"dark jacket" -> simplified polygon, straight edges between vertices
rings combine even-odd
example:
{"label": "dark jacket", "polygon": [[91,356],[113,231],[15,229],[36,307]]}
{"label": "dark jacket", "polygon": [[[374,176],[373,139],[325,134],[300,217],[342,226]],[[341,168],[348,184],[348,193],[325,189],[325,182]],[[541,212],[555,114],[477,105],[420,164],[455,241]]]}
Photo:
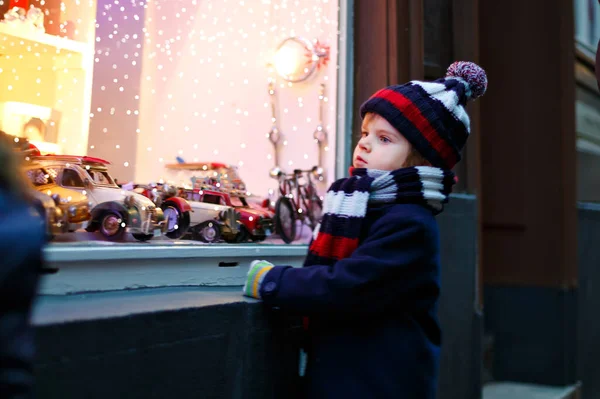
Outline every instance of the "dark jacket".
{"label": "dark jacket", "polygon": [[32,371],[34,350],[33,331],[29,321],[31,305],[37,288],[39,272],[42,260],[42,249],[45,239],[44,226],[39,214],[23,201],[8,196],[4,191],[0,189],[0,361],[0,398],[7,399],[28,398],[32,395],[33,375]]}
{"label": "dark jacket", "polygon": [[303,268],[277,266],[267,273],[261,285],[261,295],[266,305],[309,317],[308,363],[306,383],[307,398],[382,398],[427,399],[435,397],[440,349],[440,329],[436,313],[439,294],[440,254],[438,225],[430,210],[420,205],[403,204],[369,208],[361,230],[360,244],[350,257],[340,260],[333,266],[316,265]]}

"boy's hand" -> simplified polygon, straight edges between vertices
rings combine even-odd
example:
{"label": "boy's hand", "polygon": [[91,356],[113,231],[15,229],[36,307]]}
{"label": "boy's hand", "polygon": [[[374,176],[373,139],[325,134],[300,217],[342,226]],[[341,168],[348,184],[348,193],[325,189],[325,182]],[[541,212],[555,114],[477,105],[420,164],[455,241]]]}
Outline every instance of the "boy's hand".
{"label": "boy's hand", "polygon": [[265,260],[256,260],[251,262],[247,277],[245,284],[243,288],[243,294],[246,296],[258,299],[260,299],[260,288],[262,281],[269,270],[275,266],[269,262]]}

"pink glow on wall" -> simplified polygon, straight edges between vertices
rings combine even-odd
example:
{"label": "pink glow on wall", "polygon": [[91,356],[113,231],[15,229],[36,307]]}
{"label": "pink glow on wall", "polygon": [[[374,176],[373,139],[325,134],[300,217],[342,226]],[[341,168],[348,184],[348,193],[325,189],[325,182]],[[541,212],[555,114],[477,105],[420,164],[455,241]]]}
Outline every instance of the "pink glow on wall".
{"label": "pink glow on wall", "polygon": [[[145,40],[143,49],[137,144],[134,179],[138,182],[150,182],[166,176],[164,165],[175,161],[178,156],[189,162],[223,162],[239,166],[239,172],[252,192],[261,195],[276,187],[276,182],[267,175],[274,165],[272,144],[265,138],[272,125],[268,80],[276,79],[278,123],[282,133],[281,168],[290,171],[295,168],[310,168],[318,162],[317,146],[312,137],[318,124],[320,84],[326,84],[324,119],[330,145],[324,159],[328,183],[334,176],[337,60],[338,2],[333,0],[305,0],[301,1],[269,0],[203,0],[155,0],[148,3],[145,15]],[[304,82],[291,84],[276,76],[268,66],[279,43],[287,37],[295,35],[325,43],[331,47],[331,61]]]}

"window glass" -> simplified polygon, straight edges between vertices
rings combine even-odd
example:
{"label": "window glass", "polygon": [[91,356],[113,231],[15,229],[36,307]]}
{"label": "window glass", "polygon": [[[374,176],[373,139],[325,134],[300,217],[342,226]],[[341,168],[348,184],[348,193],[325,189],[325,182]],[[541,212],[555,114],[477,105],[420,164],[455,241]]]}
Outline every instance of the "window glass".
{"label": "window glass", "polygon": [[62,184],[67,187],[72,187],[83,188],[84,186],[83,182],[81,178],[77,172],[71,169],[65,169],[63,170],[62,179]]}
{"label": "window glass", "polygon": [[232,205],[236,207],[246,207],[249,205],[243,197],[232,196],[230,197]]}
{"label": "window glass", "polygon": [[424,53],[425,75],[425,79],[437,79],[444,74],[445,70],[453,61],[453,39],[452,0],[424,0],[423,4],[424,44]]}
{"label": "window glass", "polygon": [[106,185],[115,185],[115,183],[107,171],[95,169],[90,169],[87,171],[91,178],[95,184]]}
{"label": "window glass", "polygon": [[212,204],[216,204],[218,205],[222,204],[221,197],[216,195],[208,194],[204,194],[203,199],[204,202]]}
{"label": "window glass", "polygon": [[45,170],[41,168],[33,168],[35,169],[30,169],[26,171],[26,175],[34,186],[38,187],[50,184],[54,182],[50,174]]}
{"label": "window glass", "polygon": [[56,179],[58,175],[58,169],[50,167],[46,168],[46,171],[47,169],[49,175],[54,179]]}
{"label": "window glass", "polygon": [[600,36],[600,5],[598,0],[574,0],[575,13],[575,33],[576,39],[579,49],[591,56],[595,54]]}
{"label": "window glass", "polygon": [[[42,154],[35,160],[53,170],[43,176],[30,172],[33,184],[47,184],[58,171],[63,186],[82,188],[92,206],[121,213],[111,220],[105,212],[89,212],[99,220],[89,220],[74,232],[67,232],[54,242],[101,241],[134,243],[141,240],[191,240],[208,245],[196,231],[209,222],[220,229],[218,243],[237,242],[238,222],[257,234],[245,242],[308,244],[316,219],[305,216],[319,205],[327,187],[335,179],[337,131],[339,0],[213,2],[192,0],[161,0],[128,2],[64,0],[33,3],[28,18],[20,18],[18,9],[8,9],[14,2],[5,2],[1,11],[12,24],[0,23],[0,128],[13,136],[28,139]],[[297,168],[308,171],[320,165],[323,174],[311,180],[301,179],[300,184],[312,184],[317,195],[309,197],[310,207],[297,194],[307,190],[278,190],[292,180],[291,172]],[[287,231],[274,227],[279,203],[284,203],[286,219],[278,218]],[[223,195],[200,199],[202,190],[220,191]],[[213,209],[215,204],[225,205],[226,211]],[[283,180],[279,181],[274,171],[281,170]],[[259,218],[266,229],[255,224]]]}

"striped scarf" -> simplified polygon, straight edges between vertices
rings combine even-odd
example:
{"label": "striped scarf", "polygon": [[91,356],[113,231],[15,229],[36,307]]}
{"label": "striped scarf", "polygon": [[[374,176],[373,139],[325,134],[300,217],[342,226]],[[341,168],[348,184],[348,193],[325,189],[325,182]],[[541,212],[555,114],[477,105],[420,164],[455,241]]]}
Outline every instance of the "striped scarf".
{"label": "striped scarf", "polygon": [[426,206],[436,215],[442,211],[455,182],[454,174],[450,171],[434,167],[421,166],[404,168],[391,171],[357,168],[351,169],[351,177],[338,180],[332,184],[326,195],[322,221],[316,228],[304,266],[317,264],[332,265],[338,260],[350,256],[358,246],[362,223],[366,215],[368,205],[391,204],[420,204]]}

